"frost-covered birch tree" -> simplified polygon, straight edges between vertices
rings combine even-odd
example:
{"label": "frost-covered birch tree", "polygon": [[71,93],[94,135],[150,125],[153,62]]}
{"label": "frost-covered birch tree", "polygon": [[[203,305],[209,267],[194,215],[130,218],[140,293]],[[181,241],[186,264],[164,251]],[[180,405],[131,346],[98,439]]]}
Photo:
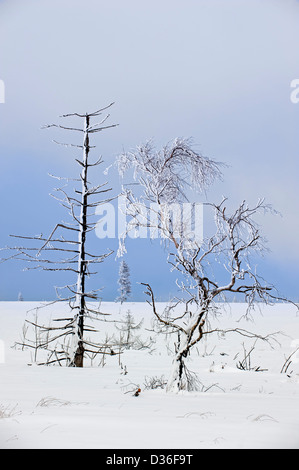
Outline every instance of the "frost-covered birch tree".
{"label": "frost-covered birch tree", "polygon": [[[95,210],[98,205],[113,200],[106,195],[112,190],[105,181],[95,185],[90,183],[91,171],[103,163],[102,156],[92,162],[90,154],[95,147],[91,145],[90,138],[94,134],[117,125],[104,125],[110,114],[103,116],[103,112],[112,106],[112,104],[95,112],[82,114],[77,113],[62,115],[62,119],[71,118],[83,120],[83,127],[52,124],[44,126],[44,128],[55,128],[80,134],[82,141],[77,144],[60,144],[81,151],[81,157],[75,159],[79,167],[79,174],[77,179],[56,177],[59,181],[63,181],[65,185],[55,189],[56,194],[51,195],[68,211],[72,222],[61,222],[56,224],[49,236],[40,235],[36,236],[13,235],[13,237],[25,242],[32,241],[38,246],[18,246],[7,248],[16,251],[12,257],[30,264],[29,269],[35,269],[56,272],[65,272],[73,276],[74,281],[56,289],[58,301],[68,302],[72,313],[69,318],[57,320],[58,326],[52,325],[48,327],[31,322],[34,327],[40,331],[38,344],[28,340],[26,346],[45,350],[49,353],[46,363],[65,362],[68,366],[83,367],[84,355],[89,354],[102,353],[101,345],[86,339],[86,331],[92,332],[94,328],[86,323],[87,319],[97,318],[103,314],[88,305],[88,301],[95,301],[98,297],[97,291],[87,289],[87,281],[90,276],[97,274],[95,266],[102,263],[113,252],[109,249],[103,254],[92,253],[89,248],[88,237],[94,230],[97,222],[95,218]],[[92,120],[100,117],[100,122],[92,124]],[[67,187],[71,181],[71,193]]]}
{"label": "frost-covered birch tree", "polygon": [[[217,303],[230,295],[241,296],[248,304],[248,312],[258,300],[267,303],[281,298],[275,294],[273,286],[268,285],[257,273],[251,263],[252,256],[260,253],[264,248],[264,242],[259,228],[254,219],[259,212],[271,210],[261,199],[253,208],[243,201],[233,212],[228,212],[227,199],[223,199],[220,204],[207,203],[206,207],[213,210],[215,221],[215,230],[213,236],[206,237],[200,242],[191,238],[188,230],[184,230],[184,226],[176,220],[168,209],[170,204],[180,204],[187,200],[187,189],[203,192],[216,180],[221,177],[221,164],[199,154],[193,150],[188,140],[178,139],[157,152],[150,141],[131,152],[122,154],[118,159],[119,170],[122,175],[133,168],[134,179],[139,183],[131,187],[142,190],[138,194],[126,186],[124,193],[127,199],[128,214],[130,218],[127,230],[121,242],[120,255],[125,251],[125,239],[128,232],[142,226],[160,231],[168,248],[168,261],[172,269],[180,272],[182,280],[178,285],[182,295],[160,313],[150,283],[143,282],[155,318],[167,331],[177,335],[173,365],[167,385],[167,391],[191,390],[196,389],[197,379],[187,368],[186,361],[193,347],[209,334],[225,333],[221,328],[211,329],[209,319],[213,314],[217,314]],[[258,337],[254,333],[236,328],[235,332],[245,336]],[[264,336],[264,340],[269,341],[271,336]]]}

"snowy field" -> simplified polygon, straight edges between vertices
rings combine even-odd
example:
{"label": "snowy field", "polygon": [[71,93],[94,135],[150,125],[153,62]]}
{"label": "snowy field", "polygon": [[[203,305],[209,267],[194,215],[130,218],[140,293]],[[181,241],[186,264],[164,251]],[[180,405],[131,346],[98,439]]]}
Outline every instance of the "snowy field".
{"label": "snowy field", "polygon": [[[293,355],[286,373],[281,371],[287,358],[299,347],[299,318],[294,307],[281,304],[255,311],[254,322],[241,319],[245,306],[237,303],[226,306],[220,318],[212,321],[219,328],[243,328],[261,334],[280,332],[272,346],[260,340],[249,339],[232,332],[225,336],[212,335],[194,350],[188,364],[189,369],[198,374],[201,390],[194,392],[181,392],[177,395],[167,394],[163,388],[149,388],[154,376],[160,385],[166,381],[171,367],[174,337],[157,336],[152,330],[152,316],[150,308],[146,303],[127,303],[122,305],[111,303],[102,303],[102,312],[111,313],[109,321],[100,325],[103,337],[120,334],[111,320],[121,320],[129,309],[136,323],[144,320],[140,329],[134,331],[136,342],[120,356],[105,357],[105,365],[101,355],[84,369],[65,368],[57,366],[45,367],[31,365],[33,352],[20,350],[10,347],[20,339],[25,318],[33,319],[32,312],[26,312],[39,304],[23,302],[1,302],[0,307],[0,347],[5,348],[0,357],[0,449],[36,448],[157,449],[194,449],[299,448],[299,352]],[[38,317],[65,315],[66,307],[57,305],[47,310],[41,310]],[[244,361],[244,351],[249,352],[253,346],[249,361]],[[142,342],[150,345],[150,349],[137,349]],[[134,396],[134,390],[141,389],[139,396]],[[253,370],[241,370],[242,360],[244,366]]]}

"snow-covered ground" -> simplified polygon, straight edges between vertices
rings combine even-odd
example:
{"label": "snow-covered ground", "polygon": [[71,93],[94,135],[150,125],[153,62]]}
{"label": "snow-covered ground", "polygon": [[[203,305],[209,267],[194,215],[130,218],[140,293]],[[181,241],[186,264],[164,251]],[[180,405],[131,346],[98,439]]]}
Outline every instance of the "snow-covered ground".
{"label": "snow-covered ground", "polygon": [[[171,366],[174,337],[155,336],[152,330],[152,316],[150,308],[146,303],[126,303],[122,305],[107,302],[102,304],[102,311],[112,314],[109,320],[123,318],[129,309],[137,324],[143,318],[142,329],[134,331],[142,340],[154,340],[150,350],[131,349],[124,351],[119,361],[118,356],[106,357],[104,366],[100,364],[102,356],[84,369],[67,368],[56,366],[46,367],[30,365],[32,352],[18,350],[10,347],[20,339],[25,318],[32,319],[32,313],[26,313],[38,303],[16,302],[0,302],[0,448],[71,448],[138,449],[289,448],[299,448],[299,352],[293,355],[287,374],[280,372],[286,359],[299,345],[299,317],[294,307],[280,304],[255,312],[254,321],[239,320],[244,312],[244,305],[238,303],[227,306],[218,320],[212,320],[218,328],[242,328],[262,334],[281,332],[272,348],[265,342],[258,340],[250,356],[252,368],[267,369],[262,371],[240,370],[236,365],[244,359],[244,349],[249,352],[255,341],[232,332],[224,336],[212,335],[194,350],[188,364],[189,369],[197,373],[202,391],[167,394],[163,388],[148,389],[147,385],[153,377],[166,381]],[[56,305],[50,309],[39,311],[40,318],[49,314],[53,317],[66,314],[66,306]],[[120,334],[111,321],[101,324],[102,335]],[[142,389],[138,397],[133,396],[137,387]],[[1,352],[1,345],[4,349],[5,358]]]}

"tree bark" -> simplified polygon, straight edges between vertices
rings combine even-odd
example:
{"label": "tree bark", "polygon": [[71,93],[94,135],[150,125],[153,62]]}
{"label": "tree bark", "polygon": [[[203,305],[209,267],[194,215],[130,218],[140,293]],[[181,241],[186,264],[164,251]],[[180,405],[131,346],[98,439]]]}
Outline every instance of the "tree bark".
{"label": "tree bark", "polygon": [[87,266],[86,261],[86,254],[85,250],[87,229],[88,228],[87,221],[88,197],[88,182],[87,178],[88,164],[88,158],[90,149],[89,142],[89,135],[88,131],[89,125],[89,117],[87,114],[85,117],[83,149],[83,161],[81,177],[82,182],[81,197],[81,209],[79,230],[79,247],[78,272],[76,302],[78,310],[75,337],[75,353],[71,365],[75,367],[83,367],[84,359],[84,345],[83,341],[84,327],[84,320],[86,307],[85,302],[85,282]]}
{"label": "tree bark", "polygon": [[179,348],[173,361],[172,370],[166,388],[167,392],[177,392],[186,389],[188,383],[184,383],[185,361],[183,360],[187,357],[189,350],[189,346],[187,336],[184,338],[181,344],[181,334],[179,340]]}

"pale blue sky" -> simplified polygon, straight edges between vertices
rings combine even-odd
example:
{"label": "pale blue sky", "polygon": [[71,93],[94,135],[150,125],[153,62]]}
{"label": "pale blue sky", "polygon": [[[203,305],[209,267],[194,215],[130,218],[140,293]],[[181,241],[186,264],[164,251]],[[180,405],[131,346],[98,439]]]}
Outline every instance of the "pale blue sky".
{"label": "pale blue sky", "polygon": [[[127,150],[149,138],[154,138],[159,147],[177,136],[193,137],[195,144],[205,155],[228,164],[224,172],[224,181],[213,187],[207,196],[217,202],[224,193],[235,204],[245,198],[254,203],[258,197],[263,197],[283,214],[282,218],[267,217],[261,220],[272,251],[259,265],[266,278],[277,284],[282,293],[298,300],[299,249],[298,194],[299,104],[290,103],[291,81],[299,76],[298,48],[299,44],[299,2],[295,0],[157,0],[146,1],[127,0],[0,0],[0,78],[5,84],[5,104],[0,104],[0,198],[1,211],[0,246],[11,244],[9,233],[28,234],[47,233],[65,215],[49,195],[54,183],[46,173],[66,175],[74,173],[73,152],[51,143],[52,138],[63,141],[69,137],[50,130],[39,130],[43,124],[57,122],[59,114],[92,111],[111,102],[117,102],[111,110],[111,122],[120,123],[119,127],[96,136],[95,142],[108,167],[123,149]],[[159,247],[132,241],[127,257],[132,273],[134,298],[141,301],[144,297],[137,281],[151,282],[160,299],[167,299],[172,289],[165,260],[161,260]],[[0,300],[16,300],[20,290],[26,300],[50,298],[54,295],[53,286],[66,282],[42,273],[24,273],[18,263],[0,264]],[[100,267],[97,286],[104,286],[103,295],[106,300],[115,298],[118,265],[113,258]],[[116,193],[121,189],[118,177],[112,173],[110,177]],[[112,245],[94,238],[94,245],[104,250]]]}

